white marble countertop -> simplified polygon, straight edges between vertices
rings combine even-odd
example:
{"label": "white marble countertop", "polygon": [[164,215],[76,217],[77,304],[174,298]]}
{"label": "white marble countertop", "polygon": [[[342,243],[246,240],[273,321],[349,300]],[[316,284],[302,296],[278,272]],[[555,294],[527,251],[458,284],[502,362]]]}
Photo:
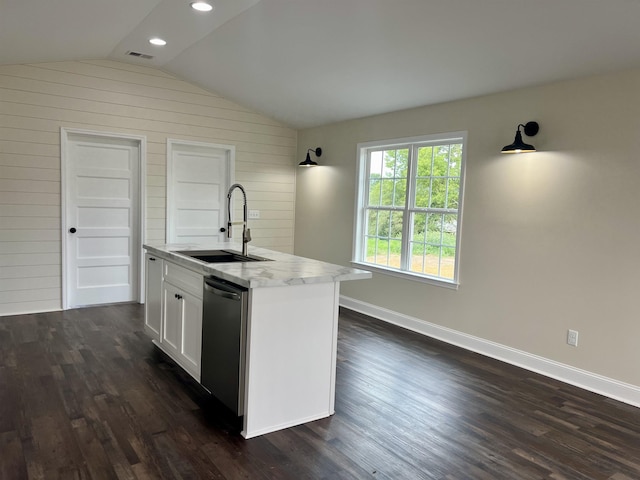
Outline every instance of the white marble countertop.
{"label": "white marble countertop", "polygon": [[266,258],[272,261],[237,262],[231,263],[206,263],[190,257],[176,253],[177,251],[210,250],[231,250],[237,253],[241,253],[241,244],[228,242],[198,245],[185,244],[143,245],[149,253],[170,261],[205,275],[212,275],[248,288],[255,288],[345,281],[371,278],[371,272],[333,264],[265,249],[249,245],[248,254]]}

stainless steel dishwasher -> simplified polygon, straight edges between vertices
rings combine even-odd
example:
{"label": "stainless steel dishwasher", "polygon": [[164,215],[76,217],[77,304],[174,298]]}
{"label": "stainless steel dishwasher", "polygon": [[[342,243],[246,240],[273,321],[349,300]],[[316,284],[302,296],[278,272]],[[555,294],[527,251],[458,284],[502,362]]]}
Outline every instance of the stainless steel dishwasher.
{"label": "stainless steel dishwasher", "polygon": [[215,277],[206,277],[204,283],[204,292],[201,369],[201,384],[219,400],[239,416],[244,415],[244,388],[246,345],[246,332],[248,301],[248,289]]}

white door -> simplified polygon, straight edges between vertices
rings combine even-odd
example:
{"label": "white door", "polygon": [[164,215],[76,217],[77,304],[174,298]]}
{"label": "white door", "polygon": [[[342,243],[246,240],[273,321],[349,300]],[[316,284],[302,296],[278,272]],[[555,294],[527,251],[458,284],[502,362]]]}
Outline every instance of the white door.
{"label": "white door", "polygon": [[66,308],[81,306],[132,301],[137,300],[139,291],[140,209],[139,181],[141,157],[141,140],[72,132],[63,132],[64,153],[63,157],[65,176],[65,234],[64,263],[66,295]]}
{"label": "white door", "polygon": [[233,146],[219,145],[168,140],[167,149],[167,243],[192,243],[205,244],[209,242],[222,242],[226,240],[225,234],[219,230],[226,227],[226,195],[231,182],[235,150]]}

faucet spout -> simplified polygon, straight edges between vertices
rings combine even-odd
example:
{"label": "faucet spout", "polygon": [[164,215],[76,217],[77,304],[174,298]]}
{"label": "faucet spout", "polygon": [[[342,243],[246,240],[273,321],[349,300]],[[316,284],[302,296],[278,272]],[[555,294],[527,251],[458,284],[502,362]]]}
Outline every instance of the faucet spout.
{"label": "faucet spout", "polygon": [[232,238],[232,226],[241,222],[233,222],[231,211],[231,200],[233,191],[237,188],[242,192],[243,198],[243,219],[242,223],[243,227],[242,242],[242,254],[246,256],[248,253],[248,244],[251,240],[250,229],[247,228],[247,223],[248,211],[246,193],[244,188],[241,184],[237,183],[231,186],[228,191],[227,196],[228,223],[227,234],[227,238]]}

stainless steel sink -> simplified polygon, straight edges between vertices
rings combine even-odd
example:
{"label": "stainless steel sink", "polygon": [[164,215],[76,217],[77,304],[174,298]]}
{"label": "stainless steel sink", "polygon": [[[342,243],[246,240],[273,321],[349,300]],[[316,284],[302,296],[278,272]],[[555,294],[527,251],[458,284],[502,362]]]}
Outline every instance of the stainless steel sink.
{"label": "stainless steel sink", "polygon": [[243,255],[239,252],[231,250],[189,250],[185,251],[176,251],[176,253],[196,259],[206,263],[228,263],[243,262],[266,261],[270,261],[270,259],[254,255]]}

